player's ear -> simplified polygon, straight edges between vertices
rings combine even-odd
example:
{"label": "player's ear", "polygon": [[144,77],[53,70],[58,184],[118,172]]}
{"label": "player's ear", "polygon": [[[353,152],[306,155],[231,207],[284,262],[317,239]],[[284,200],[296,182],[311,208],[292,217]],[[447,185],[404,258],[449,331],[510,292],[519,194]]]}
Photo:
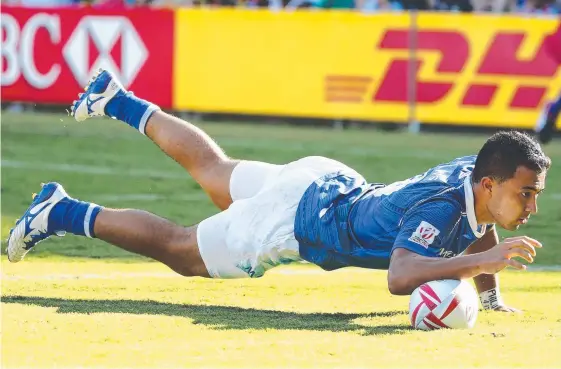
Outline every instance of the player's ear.
{"label": "player's ear", "polygon": [[484,188],[487,193],[491,194],[493,189],[494,184],[494,180],[490,177],[483,177],[480,182],[482,188]]}

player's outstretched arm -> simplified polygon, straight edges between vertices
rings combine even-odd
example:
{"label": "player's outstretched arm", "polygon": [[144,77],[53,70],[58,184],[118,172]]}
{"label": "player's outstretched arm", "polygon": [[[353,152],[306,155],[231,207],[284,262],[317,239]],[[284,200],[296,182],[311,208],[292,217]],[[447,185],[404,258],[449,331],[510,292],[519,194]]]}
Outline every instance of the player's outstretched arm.
{"label": "player's outstretched arm", "polygon": [[441,279],[467,279],[483,274],[494,274],[509,266],[525,271],[526,266],[513,258],[519,257],[531,263],[536,253],[535,248],[542,248],[541,244],[537,241],[528,237],[523,236],[508,239],[487,251],[471,255],[464,255],[448,259],[423,256],[398,246],[394,250],[391,257],[388,275],[388,286],[391,293],[397,295],[406,295],[425,282]]}

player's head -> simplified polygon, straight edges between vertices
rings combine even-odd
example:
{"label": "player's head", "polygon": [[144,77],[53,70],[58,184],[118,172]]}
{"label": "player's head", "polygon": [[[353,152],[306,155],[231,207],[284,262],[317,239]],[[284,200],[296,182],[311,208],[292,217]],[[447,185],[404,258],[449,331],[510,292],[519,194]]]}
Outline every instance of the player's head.
{"label": "player's head", "polygon": [[481,204],[497,224],[508,230],[514,230],[526,222],[531,214],[537,212],[537,196],[544,189],[546,173],[551,164],[550,158],[546,156],[537,142],[526,134],[514,131],[504,131],[495,134],[488,139],[478,154],[473,172],[473,182],[479,184],[481,196]]}

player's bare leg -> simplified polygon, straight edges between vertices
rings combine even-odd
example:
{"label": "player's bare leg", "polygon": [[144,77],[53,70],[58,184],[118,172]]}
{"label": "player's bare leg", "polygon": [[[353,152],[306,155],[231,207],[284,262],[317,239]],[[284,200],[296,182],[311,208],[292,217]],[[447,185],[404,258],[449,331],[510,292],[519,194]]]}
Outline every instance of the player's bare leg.
{"label": "player's bare leg", "polygon": [[187,227],[180,226],[160,217],[142,210],[122,209],[121,210],[104,208],[96,204],[80,201],[69,196],[61,185],[55,182],[44,184],[29,207],[10,232],[7,250],[8,257],[11,262],[19,262],[35,245],[53,235],[63,236],[67,232],[77,235],[93,238],[98,238],[128,251],[149,257],[162,262],[181,275],[209,277],[206,267],[199,252],[197,241],[197,226]]}
{"label": "player's bare leg", "polygon": [[220,209],[227,209],[232,202],[230,191],[230,179],[233,169],[239,162],[228,157],[215,141],[202,130],[194,125],[161,111],[155,111],[147,121],[145,133],[159,148],[186,169]]}
{"label": "player's bare leg", "polygon": [[194,276],[209,277],[207,270],[199,252],[197,244],[197,226],[183,227],[175,224],[165,219],[145,211],[132,209],[112,209],[104,208],[97,216],[94,227],[95,237],[131,252],[146,256],[164,263],[174,271],[184,276]]}
{"label": "player's bare leg", "polygon": [[86,92],[79,95],[79,99],[72,104],[71,111],[77,121],[82,121],[92,117],[106,115],[121,120],[149,137],[168,155],[185,168],[211,198],[214,203],[221,209],[225,209],[233,202],[230,193],[230,177],[234,167],[240,162],[228,158],[223,151],[207,134],[197,127],[178,118],[162,112],[156,105],[136,97],[131,92],[127,92],[117,79],[108,71],[100,70],[98,74],[94,75],[86,88]]}

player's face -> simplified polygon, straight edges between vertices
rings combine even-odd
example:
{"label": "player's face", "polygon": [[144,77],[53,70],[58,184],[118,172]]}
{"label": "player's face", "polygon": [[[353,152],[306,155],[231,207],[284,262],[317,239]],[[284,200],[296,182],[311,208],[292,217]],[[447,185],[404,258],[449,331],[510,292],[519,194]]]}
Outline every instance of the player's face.
{"label": "player's face", "polygon": [[519,166],[514,177],[501,183],[493,182],[492,187],[491,196],[488,203],[488,209],[497,224],[503,228],[509,230],[516,230],[521,225],[527,223],[530,215],[538,212],[537,201],[538,196],[545,186],[546,171],[538,173],[523,166]]}

